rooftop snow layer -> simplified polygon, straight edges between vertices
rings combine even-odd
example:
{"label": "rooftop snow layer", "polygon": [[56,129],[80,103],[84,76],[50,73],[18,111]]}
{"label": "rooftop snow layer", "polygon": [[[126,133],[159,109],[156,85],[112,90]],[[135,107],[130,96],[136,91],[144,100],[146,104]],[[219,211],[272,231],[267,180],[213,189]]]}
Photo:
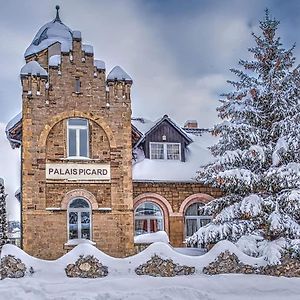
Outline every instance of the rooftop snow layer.
{"label": "rooftop snow layer", "polygon": [[10,120],[8,124],[6,126],[5,131],[7,132],[11,129],[18,123],[21,121],[22,117],[22,113],[21,112],[17,114],[14,118]]}
{"label": "rooftop snow layer", "polygon": [[69,52],[72,48],[72,44],[73,34],[71,30],[59,20],[55,19],[54,20],[42,26],[34,38],[32,42],[25,52],[24,56],[27,57],[30,55],[38,53],[43,50],[47,49],[51,45],[57,42],[61,43],[61,52]]}
{"label": "rooftop snow layer", "polygon": [[73,38],[76,39],[81,39],[81,32],[79,31],[74,31],[72,32],[73,34]]}
{"label": "rooftop snow layer", "polygon": [[49,60],[49,66],[56,67],[61,64],[61,55],[54,55],[50,57]]}
{"label": "rooftop snow layer", "polygon": [[115,66],[108,75],[107,77],[107,81],[116,81],[114,80],[128,81],[132,82],[132,78],[119,66]]}
{"label": "rooftop snow layer", "polygon": [[150,129],[157,123],[144,118],[132,118],[131,122],[140,132],[140,133],[144,134],[150,130]]}
{"label": "rooftop snow layer", "polygon": [[94,65],[97,69],[98,70],[105,70],[105,62],[101,60],[94,60]]}
{"label": "rooftop snow layer", "polygon": [[194,141],[187,147],[186,156],[186,161],[184,162],[177,160],[166,160],[150,159],[144,158],[141,150],[136,149],[135,152],[137,156],[137,159],[133,166],[133,181],[162,181],[185,182],[195,182],[196,173],[201,166],[209,163],[214,159],[208,147],[216,143],[218,139],[206,131],[200,136],[188,135]]}
{"label": "rooftop snow layer", "polygon": [[23,75],[31,75],[38,76],[36,75],[43,76],[48,76],[48,74],[46,70],[36,61],[31,61],[27,63],[22,67],[20,74]]}

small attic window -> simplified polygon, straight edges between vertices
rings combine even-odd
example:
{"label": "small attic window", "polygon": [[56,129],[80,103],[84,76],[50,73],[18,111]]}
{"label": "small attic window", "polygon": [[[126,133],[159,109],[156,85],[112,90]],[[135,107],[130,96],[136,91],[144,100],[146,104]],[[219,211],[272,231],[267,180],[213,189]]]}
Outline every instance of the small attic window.
{"label": "small attic window", "polygon": [[75,93],[79,94],[80,93],[81,85],[80,79],[81,78],[77,77],[75,79]]}

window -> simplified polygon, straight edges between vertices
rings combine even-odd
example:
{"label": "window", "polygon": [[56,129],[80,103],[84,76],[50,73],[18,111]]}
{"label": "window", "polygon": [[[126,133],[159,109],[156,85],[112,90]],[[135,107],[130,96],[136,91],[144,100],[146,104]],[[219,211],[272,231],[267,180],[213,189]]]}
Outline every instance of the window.
{"label": "window", "polygon": [[88,121],[85,119],[76,118],[72,119],[69,119],[68,122],[68,157],[88,157],[88,146],[89,142],[88,125]]}
{"label": "window", "polygon": [[189,237],[193,235],[197,230],[211,222],[211,217],[209,216],[200,215],[199,208],[205,204],[197,202],[191,205],[186,209],[185,216],[185,231],[186,237]]}
{"label": "window", "polygon": [[75,93],[79,94],[80,93],[81,83],[79,78],[75,78]]}
{"label": "window", "polygon": [[151,141],[150,146],[150,158],[153,159],[158,159],[177,160],[181,160],[181,150],[180,143],[152,143]]}
{"label": "window", "polygon": [[135,209],[134,217],[135,221],[135,235],[138,235],[147,233],[151,233],[159,231],[164,230],[164,220],[162,211],[159,206],[151,202],[145,202],[141,204]]}
{"label": "window", "polygon": [[80,198],[76,198],[70,202],[68,209],[68,234],[69,240],[74,239],[91,239],[91,211],[90,204],[85,200]]}

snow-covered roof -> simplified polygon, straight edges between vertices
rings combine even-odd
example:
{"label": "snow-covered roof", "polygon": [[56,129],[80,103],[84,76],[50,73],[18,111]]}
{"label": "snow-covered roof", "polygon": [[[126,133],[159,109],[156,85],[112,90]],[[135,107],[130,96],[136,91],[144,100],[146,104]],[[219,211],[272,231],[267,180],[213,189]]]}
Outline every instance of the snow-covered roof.
{"label": "snow-covered roof", "polygon": [[142,118],[135,118],[131,119],[136,123],[132,124],[144,135],[142,137],[136,145],[137,146],[144,141],[145,137],[159,126],[163,121],[167,121],[168,122],[189,142],[192,142],[192,140],[187,133],[168,117],[168,115],[164,115],[164,116],[158,119],[157,121],[153,122],[150,121]]}
{"label": "snow-covered roof", "polygon": [[27,63],[21,68],[20,75],[23,76],[29,75],[38,76],[47,77],[48,75],[47,71],[36,61],[31,61]]}
{"label": "snow-covered roof", "polygon": [[73,38],[76,39],[81,39],[81,32],[76,30],[76,31],[71,32],[73,33]]}
{"label": "snow-covered roof", "polygon": [[72,45],[73,33],[71,29],[62,23],[57,12],[57,15],[55,19],[41,27],[35,36],[31,44],[26,50],[24,54],[25,58],[29,56],[40,52],[46,49],[55,43],[59,42],[61,46],[61,52],[68,52],[72,49]]}
{"label": "snow-covered roof", "polygon": [[49,66],[56,67],[61,64],[61,55],[54,55],[50,57],[49,60]]}
{"label": "snow-covered roof", "polygon": [[107,81],[116,81],[116,80],[132,82],[132,78],[119,66],[115,66],[110,72],[107,77]]}
{"label": "snow-covered roof", "polygon": [[157,123],[150,120],[143,118],[132,118],[131,121],[132,125],[134,125],[139,132],[143,134],[144,134],[150,130],[150,129]]}
{"label": "snow-covered roof", "polygon": [[217,142],[217,138],[213,136],[208,132],[204,132],[201,136],[189,135],[193,141],[186,149],[186,161],[184,162],[177,160],[168,160],[148,159],[144,157],[143,151],[138,148],[134,150],[137,157],[136,161],[133,166],[133,181],[151,181],[174,182],[194,182],[197,170],[199,170],[200,166],[204,165],[210,162],[214,159],[208,147],[211,146]]}
{"label": "snow-covered roof", "polygon": [[94,60],[94,65],[97,69],[98,70],[105,70],[105,62],[101,60]]}
{"label": "snow-covered roof", "polygon": [[[17,127],[21,122],[22,118],[22,113],[19,113],[11,120],[9,122],[6,126],[5,131],[7,138],[9,141],[13,149],[20,146],[21,144],[21,139],[19,140],[15,138],[12,138],[10,131]],[[20,137],[21,135],[19,134],[18,136]]]}
{"label": "snow-covered roof", "polygon": [[14,127],[21,121],[22,117],[22,113],[21,112],[17,114],[14,118],[10,120],[8,124],[6,126],[5,131],[7,132]]}

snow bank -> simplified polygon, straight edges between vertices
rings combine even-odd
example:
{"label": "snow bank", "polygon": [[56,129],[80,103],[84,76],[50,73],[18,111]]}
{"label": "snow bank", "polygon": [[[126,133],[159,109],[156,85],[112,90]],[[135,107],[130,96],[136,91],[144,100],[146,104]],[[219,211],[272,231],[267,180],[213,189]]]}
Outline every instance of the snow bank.
{"label": "snow bank", "polygon": [[140,244],[145,243],[143,244],[148,244],[152,243],[157,242],[169,243],[169,239],[168,234],[164,231],[158,231],[158,232],[143,234],[139,235],[134,237],[134,243],[136,244]]}
{"label": "snow bank", "polygon": [[67,265],[76,261],[80,255],[92,255],[98,259],[103,265],[107,266],[109,272],[108,276],[124,276],[128,275],[137,276],[134,269],[151,259],[152,256],[157,255],[164,259],[171,259],[176,263],[188,266],[194,266],[196,269],[196,273],[202,273],[202,269],[217,258],[220,253],[227,251],[236,254],[240,261],[246,264],[257,266],[266,266],[266,261],[262,258],[255,258],[248,256],[240,251],[235,245],[228,241],[222,241],[217,244],[207,253],[201,256],[189,256],[179,253],[166,243],[160,242],[153,243],[145,250],[133,256],[125,258],[115,258],[106,254],[90,244],[86,243],[77,245],[75,248],[57,260],[49,261],[35,258],[25,253],[24,251],[13,245],[6,245],[2,248],[1,257],[3,257],[10,254],[22,260],[28,268],[31,267],[35,270],[34,277],[45,278],[49,278],[55,276],[65,276],[65,272],[64,270]]}

